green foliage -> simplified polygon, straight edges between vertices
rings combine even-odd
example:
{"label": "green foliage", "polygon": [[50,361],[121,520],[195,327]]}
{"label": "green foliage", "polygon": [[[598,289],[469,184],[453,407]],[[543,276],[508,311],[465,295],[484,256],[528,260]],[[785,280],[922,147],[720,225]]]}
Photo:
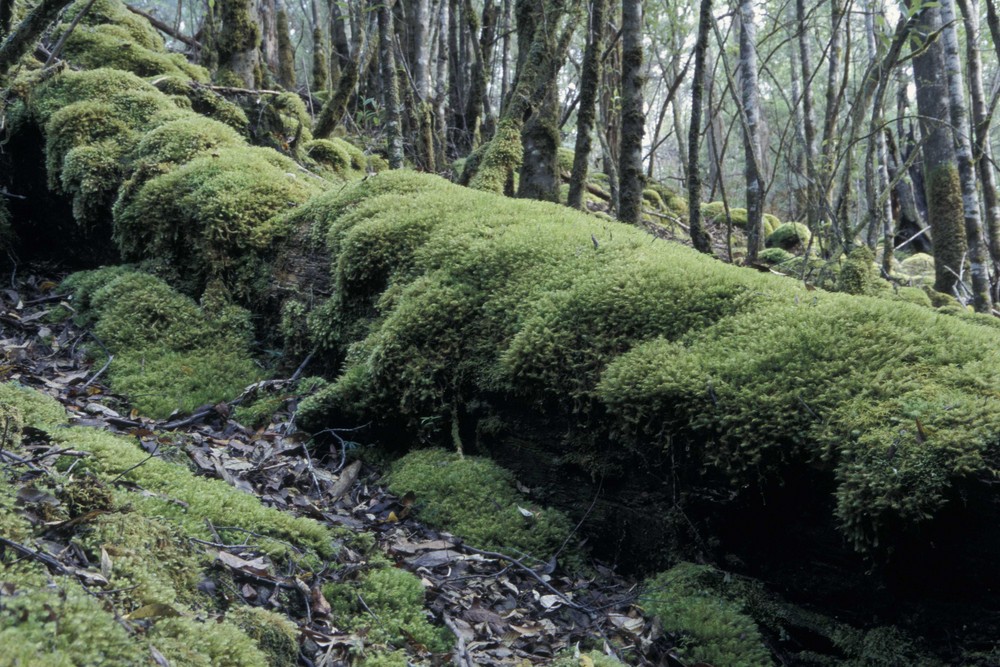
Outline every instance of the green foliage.
{"label": "green foliage", "polygon": [[711,567],[683,563],[646,581],[641,602],[647,613],[658,618],[664,630],[680,637],[679,653],[688,661],[735,667],[766,667],[774,664],[756,625],[738,603],[725,599],[706,588],[700,579],[711,571]]}
{"label": "green foliage", "polygon": [[[12,383],[0,383],[0,406],[5,406],[16,423],[19,418],[21,425],[26,425],[45,430],[53,429],[67,423],[66,412],[62,405],[52,398],[35,390]],[[17,444],[15,435],[15,445]]]}
{"label": "green foliage", "polygon": [[201,67],[190,64],[182,54],[166,53],[162,46],[155,48],[146,47],[136,41],[132,31],[120,24],[101,24],[76,27],[65,42],[64,53],[74,64],[87,68],[108,67],[137,74],[142,77],[151,77],[159,75],[181,76],[204,82],[208,80],[207,72]]}
{"label": "green foliage", "polygon": [[523,150],[518,123],[508,120],[502,120],[498,125],[493,139],[484,146],[480,158],[477,162],[477,170],[469,184],[471,188],[496,193],[504,193],[513,174],[520,166],[523,159]]}
{"label": "green foliage", "polygon": [[895,292],[896,297],[907,302],[926,307],[931,308],[933,304],[931,299],[927,292],[917,287],[899,287]]}
{"label": "green foliage", "polygon": [[423,646],[433,652],[445,652],[452,646],[450,631],[430,625],[424,606],[424,589],[420,579],[407,571],[389,566],[383,566],[369,571],[358,581],[339,584],[327,584],[322,590],[333,608],[333,614],[342,628],[358,631],[365,628],[367,640],[372,644],[402,647],[411,641]]}
{"label": "green foliage", "polygon": [[766,236],[766,245],[769,247],[780,248],[786,250],[798,249],[803,250],[808,246],[811,238],[811,234],[807,226],[801,223],[795,222],[787,222],[781,224]]}
{"label": "green foliage", "polygon": [[[487,459],[467,456],[463,458],[443,450],[430,449],[411,452],[395,463],[387,478],[388,488],[399,495],[414,492],[422,521],[455,534],[472,544],[487,549],[514,550],[545,560],[554,554],[569,537],[571,526],[566,517],[556,510],[538,508],[516,491],[512,474]],[[519,506],[533,513],[531,517],[522,516]]]}
{"label": "green foliage", "polygon": [[408,667],[409,663],[407,654],[403,651],[393,651],[391,652],[374,653],[363,658],[361,665],[364,667]]}
{"label": "green foliage", "polygon": [[242,135],[246,135],[249,127],[249,121],[246,114],[241,107],[229,101],[220,94],[185,77],[162,76],[155,79],[155,84],[158,89],[176,99],[183,98],[187,100],[185,107],[199,114],[220,122],[232,128]]}

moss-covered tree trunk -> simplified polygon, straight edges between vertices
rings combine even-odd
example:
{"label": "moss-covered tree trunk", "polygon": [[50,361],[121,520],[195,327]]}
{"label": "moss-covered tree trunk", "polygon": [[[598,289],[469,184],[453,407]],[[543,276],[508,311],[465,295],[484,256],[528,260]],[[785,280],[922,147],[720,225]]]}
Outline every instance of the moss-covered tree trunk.
{"label": "moss-covered tree trunk", "polygon": [[[935,290],[949,294],[954,293],[967,249],[963,217],[963,200],[950,123],[948,80],[941,41],[935,37],[913,60],[914,77],[921,132],[928,219],[932,232],[935,263]],[[920,41],[914,44],[915,49],[942,28],[940,7],[933,6],[922,9],[917,30]]]}
{"label": "moss-covered tree trunk", "polygon": [[254,88],[256,83],[256,74],[259,67],[259,59],[258,46],[262,35],[252,0],[220,0],[221,25],[219,30],[217,47],[218,59],[217,80],[222,84]]}
{"label": "moss-covered tree trunk", "polygon": [[961,186],[964,220],[974,306],[977,312],[990,313],[992,309],[987,253],[983,241],[983,230],[971,141],[966,130],[968,126],[968,115],[961,66],[960,53],[953,0],[941,0],[940,5],[942,15],[944,52],[948,83],[948,96],[952,131],[954,138]]}
{"label": "moss-covered tree trunk", "polygon": [[335,9],[337,3],[333,3],[330,10],[336,14],[334,34],[334,56],[333,60],[342,64],[342,68],[336,82],[334,93],[320,111],[313,128],[313,134],[317,139],[327,138],[331,135],[344,113],[358,83],[362,64],[361,60],[365,35],[364,29],[359,29],[352,33],[352,45],[348,48],[344,25],[345,19],[339,9]]}
{"label": "moss-covered tree trunk", "polygon": [[523,156],[519,177],[518,197],[557,202],[559,195],[558,150],[560,139],[558,127],[559,117],[559,107],[555,87],[551,86],[542,103],[525,125],[521,133]]}
{"label": "moss-covered tree trunk", "polygon": [[277,78],[280,85],[287,90],[294,90],[296,86],[295,65],[295,52],[290,30],[288,12],[285,3],[280,0],[276,3],[276,15],[275,19],[277,36]]}
{"label": "moss-covered tree trunk", "polygon": [[601,60],[607,0],[592,0],[589,21],[588,39],[582,67],[580,99],[577,117],[577,132],[573,166],[570,180],[567,204],[573,208],[581,208],[592,147],[592,137],[595,119],[597,95],[601,79]]}
{"label": "moss-covered tree trunk", "polygon": [[379,38],[379,53],[381,69],[381,80],[382,94],[385,117],[385,129],[388,161],[391,168],[397,169],[403,166],[403,147],[399,91],[393,45],[393,23],[389,5],[390,0],[374,0],[377,4],[377,15]]}
{"label": "moss-covered tree trunk", "polygon": [[619,218],[626,222],[637,223],[641,220],[642,196],[645,181],[642,162],[642,143],[645,121],[642,92],[643,78],[642,74],[643,56],[642,38],[643,18],[642,0],[622,0],[622,124],[620,162],[620,187]]}
{"label": "moss-covered tree trunk", "polygon": [[761,149],[760,130],[760,111],[758,83],[756,43],[756,27],[754,21],[754,0],[741,0],[739,19],[739,42],[740,52],[739,67],[741,90],[740,96],[745,156],[747,227],[747,263],[754,263],[759,252],[763,247],[763,209],[764,187],[760,164]]}

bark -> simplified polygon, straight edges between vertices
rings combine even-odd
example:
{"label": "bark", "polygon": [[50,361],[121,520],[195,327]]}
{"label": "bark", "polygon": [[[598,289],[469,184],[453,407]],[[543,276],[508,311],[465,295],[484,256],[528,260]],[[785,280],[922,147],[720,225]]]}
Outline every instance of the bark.
{"label": "bark", "polygon": [[467,153],[471,143],[468,139],[468,129],[465,116],[465,91],[463,87],[462,66],[464,62],[460,49],[459,36],[460,31],[459,12],[459,0],[448,0],[448,54],[449,70],[448,107],[451,118],[448,127],[449,143],[455,155],[463,155]]}
{"label": "bark", "polygon": [[799,63],[801,70],[802,89],[801,100],[804,156],[806,172],[806,219],[807,225],[813,233],[817,233],[822,215],[817,187],[817,160],[815,119],[812,96],[812,55],[809,41],[810,33],[806,25],[806,17],[805,0],[796,0],[796,10],[798,37]]}
{"label": "bark", "polygon": [[974,155],[982,188],[983,210],[986,224],[988,245],[994,269],[994,274],[1000,273],[1000,202],[998,198],[996,177],[989,152],[989,131],[992,119],[984,92],[983,79],[983,68],[978,46],[980,39],[980,21],[978,4],[972,7],[968,0],[957,0],[962,13],[966,34],[966,59],[969,69],[969,87],[972,106],[972,121],[975,142]]}
{"label": "bark", "polygon": [[448,151],[447,118],[446,107],[447,95],[449,88],[449,58],[448,43],[449,3],[445,0],[440,0],[438,16],[438,39],[433,116],[437,127],[436,136],[436,163],[442,166],[447,165]]}
{"label": "bark", "polygon": [[256,84],[256,73],[259,66],[258,47],[261,36],[259,21],[251,0],[221,0],[221,24],[218,39],[218,64],[219,68],[218,81],[224,84],[235,83],[247,88],[254,88]]}
{"label": "bark", "polygon": [[349,68],[352,61],[357,54],[352,54],[352,48],[347,36],[346,27],[348,18],[344,16],[340,0],[329,0],[331,47],[331,86],[337,88],[344,71]]}
{"label": "bark", "polygon": [[641,221],[642,197],[645,181],[642,162],[642,143],[645,121],[642,92],[643,78],[642,68],[643,60],[642,38],[643,18],[642,0],[622,0],[622,122],[619,175],[620,181],[619,219],[634,224]]}
{"label": "bark", "polygon": [[377,14],[379,41],[379,55],[381,66],[381,81],[385,119],[385,128],[387,147],[387,155],[390,168],[397,169],[403,166],[403,146],[401,124],[400,101],[393,45],[393,24],[389,6],[389,0],[373,0],[377,7]]}
{"label": "bark", "polygon": [[[362,55],[365,36],[364,30],[359,27],[352,33],[353,46],[348,50],[352,53],[338,79],[334,93],[321,110],[313,129],[314,136],[319,139],[326,138],[330,136],[343,115],[360,77]],[[340,47],[335,47],[339,59]]]}
{"label": "bark", "polygon": [[[884,239],[883,254],[883,268],[887,275],[891,266],[893,243],[892,216],[887,165],[887,155],[885,135],[883,128],[883,96],[877,96],[873,105],[866,152],[865,169],[866,196],[868,208],[868,247],[875,249],[879,235]],[[870,62],[875,63],[879,58],[876,35],[875,20],[877,9],[874,2],[869,2],[865,15],[866,43]],[[879,70],[880,81],[885,81],[889,71]]]}
{"label": "bark", "polygon": [[754,0],[741,0],[739,17],[740,23],[740,35],[739,42],[740,54],[741,112],[744,118],[743,128],[745,156],[746,198],[747,220],[747,248],[746,263],[751,264],[756,262],[758,253],[763,247],[763,203],[764,188],[759,166],[759,157],[761,153],[760,134],[760,110],[758,92],[758,82],[756,44],[756,28],[754,22]]}
{"label": "bark", "polygon": [[317,24],[313,31],[313,57],[311,87],[313,93],[323,92],[327,89],[328,79],[327,52],[322,29]]}
{"label": "bark", "polygon": [[990,313],[992,309],[987,252],[982,240],[982,226],[977,188],[976,173],[971,142],[967,133],[968,115],[963,84],[960,55],[953,0],[941,0],[940,7],[943,30],[944,57],[947,74],[949,109],[961,188],[962,202],[974,306],[977,312]]}
{"label": "bark", "polygon": [[[481,39],[470,39],[470,45],[473,55],[470,73],[470,87],[468,92],[464,117],[466,128],[465,145],[461,147],[462,152],[472,150],[478,145],[480,137],[480,119],[484,109],[483,101],[486,91],[487,65],[484,59],[484,51],[483,44],[490,29],[488,20],[480,24],[471,0],[464,0],[464,10],[469,33],[474,36],[478,33],[482,33]],[[487,14],[491,0],[487,0],[483,16]]]}
{"label": "bark", "polygon": [[276,5],[275,27],[277,34],[277,56],[278,62],[277,75],[278,83],[287,90],[294,90],[296,86],[295,65],[295,53],[290,31],[288,12],[284,3],[280,0]]}
{"label": "bark", "polygon": [[962,194],[953,142],[953,135],[950,129],[949,88],[942,44],[937,35],[942,27],[939,7],[927,7],[920,12],[918,30],[923,42],[930,41],[913,61],[914,76],[923,147],[923,169],[929,221],[933,236],[935,264],[935,290],[950,294],[954,292],[967,247],[964,230]]}
{"label": "bark", "polygon": [[710,240],[702,227],[700,204],[702,197],[702,186],[700,160],[701,130],[704,105],[703,101],[705,82],[705,68],[709,34],[712,18],[712,0],[701,0],[697,38],[694,56],[694,72],[692,86],[691,116],[688,143],[688,179],[689,229],[693,245],[697,250],[707,253],[711,252]]}
{"label": "bark", "polygon": [[420,102],[429,102],[430,86],[429,55],[430,50],[428,42],[430,14],[429,0],[414,0],[411,5],[409,19],[411,40],[412,74],[417,96]]}
{"label": "bark", "polygon": [[601,79],[601,53],[603,49],[603,41],[606,0],[592,0],[587,43],[582,66],[580,99],[577,117],[577,131],[573,166],[570,180],[567,204],[573,208],[582,208],[584,188],[587,178],[589,160],[592,149],[592,137],[596,111],[597,94]]}

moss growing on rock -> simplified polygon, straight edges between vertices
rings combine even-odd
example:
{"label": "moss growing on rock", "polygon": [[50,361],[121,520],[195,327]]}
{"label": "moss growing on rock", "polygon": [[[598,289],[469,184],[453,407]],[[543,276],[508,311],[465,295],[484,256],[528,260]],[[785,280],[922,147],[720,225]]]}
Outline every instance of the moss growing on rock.
{"label": "moss growing on rock", "polygon": [[[394,465],[387,479],[389,489],[401,496],[409,492],[415,493],[421,519],[431,525],[451,532],[479,547],[526,553],[544,561],[554,554],[569,537],[571,526],[565,516],[556,510],[537,508],[516,491],[512,474],[487,459],[459,455],[441,450],[418,450],[405,456]],[[525,516],[520,508],[528,510],[532,516]]]}
{"label": "moss growing on rock", "polygon": [[852,250],[840,271],[837,282],[837,290],[855,295],[876,295],[888,286],[886,282],[880,278],[872,251],[865,245]]}

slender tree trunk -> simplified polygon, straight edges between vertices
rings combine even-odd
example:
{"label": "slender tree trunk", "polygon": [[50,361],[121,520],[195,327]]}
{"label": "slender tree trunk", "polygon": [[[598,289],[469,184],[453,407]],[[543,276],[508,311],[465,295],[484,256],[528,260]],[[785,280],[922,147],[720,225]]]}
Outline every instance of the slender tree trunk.
{"label": "slender tree trunk", "polygon": [[437,128],[436,135],[436,161],[443,169],[448,163],[448,126],[446,108],[447,96],[449,88],[449,57],[448,42],[449,4],[448,0],[440,0],[438,16],[438,40],[435,83],[434,110],[434,117]]}
{"label": "slender tree trunk", "polygon": [[[314,125],[313,133],[316,138],[326,138],[330,136],[345,112],[348,103],[359,81],[362,64],[361,60],[365,38],[365,32],[360,23],[352,33],[353,46],[347,50],[353,55],[347,61],[338,79],[334,93],[329,100],[323,107]],[[342,45],[335,48],[339,59]],[[339,36],[335,41],[339,41]]]}
{"label": "slender tree trunk", "polygon": [[983,85],[983,70],[979,48],[980,32],[980,20],[978,3],[974,6],[970,5],[969,0],[957,0],[963,14],[966,36],[966,48],[969,71],[969,87],[972,104],[973,125],[975,142],[974,155],[981,184],[988,244],[995,274],[1000,273],[1000,202],[998,198],[996,177],[988,151],[991,120]]}
{"label": "slender tree trunk", "polygon": [[379,39],[379,55],[381,66],[381,81],[385,119],[384,127],[386,135],[388,160],[390,168],[397,169],[403,166],[403,145],[401,127],[400,101],[393,45],[393,24],[389,6],[390,0],[373,0],[377,9],[377,15]]}
{"label": "slender tree trunk", "polygon": [[570,180],[567,204],[573,208],[582,208],[583,195],[587,178],[589,160],[592,148],[592,136],[595,117],[597,96],[601,78],[601,57],[603,49],[603,41],[606,0],[592,0],[587,43],[582,66],[580,100],[577,116],[577,130],[573,168]]}
{"label": "slender tree trunk", "polygon": [[619,217],[622,221],[635,224],[641,221],[642,195],[645,181],[642,162],[642,143],[645,121],[642,92],[643,78],[642,70],[643,60],[642,35],[643,21],[642,0],[622,0],[622,123],[619,178],[620,187]]}
{"label": "slender tree trunk", "polygon": [[313,52],[311,78],[310,84],[313,93],[321,93],[326,91],[328,82],[328,56],[324,34],[320,19],[318,0],[312,0],[311,7],[313,28],[312,32]]}
{"label": "slender tree trunk", "polygon": [[[964,232],[962,189],[956,162],[952,133],[950,129],[949,88],[941,39],[932,39],[913,61],[913,66],[921,128],[925,186],[929,221],[933,235],[935,266],[935,290],[951,294],[956,290],[957,276],[961,271],[967,248],[966,236]],[[939,7],[930,6],[923,9],[919,15],[918,32],[924,42],[942,29],[941,14]]]}
{"label": "slender tree trunk", "polygon": [[754,22],[754,0],[741,0],[739,17],[740,23],[740,62],[739,66],[741,89],[741,111],[744,117],[743,130],[744,137],[747,217],[747,250],[746,263],[754,263],[763,245],[763,203],[764,187],[759,165],[759,156],[761,152],[760,135],[760,109],[759,105],[756,45],[756,28]]}
{"label": "slender tree trunk", "polygon": [[36,41],[41,35],[55,20],[61,10],[69,4],[71,0],[42,0],[10,33],[0,46],[0,76],[5,75],[12,66],[34,47]]}
{"label": "slender tree trunk", "polygon": [[796,9],[799,55],[799,64],[801,68],[802,92],[801,97],[802,121],[806,170],[806,217],[807,225],[814,234],[819,231],[819,223],[822,218],[821,202],[819,200],[816,139],[816,125],[812,97],[812,58],[809,38],[811,34],[806,25],[806,15],[805,0],[796,0]]}
{"label": "slender tree trunk", "polygon": [[254,88],[256,80],[256,72],[259,66],[258,48],[261,36],[259,21],[251,0],[221,0],[221,24],[218,39],[218,80],[224,84],[234,84],[248,88]]}
{"label": "slender tree trunk", "polygon": [[428,58],[430,49],[428,40],[430,19],[429,0],[415,0],[412,4],[409,18],[411,27],[412,74],[417,95],[420,102],[429,102],[430,88],[430,75]]}
{"label": "slender tree trunk", "polygon": [[711,253],[711,245],[709,237],[702,227],[701,212],[702,186],[700,162],[701,132],[704,105],[703,100],[705,84],[705,69],[709,35],[712,19],[712,0],[701,0],[700,7],[697,38],[694,55],[694,72],[692,86],[691,116],[688,139],[688,181],[689,225],[692,242],[696,249],[705,253]]}
{"label": "slender tree trunk", "polygon": [[944,60],[947,72],[949,107],[961,188],[964,219],[974,306],[977,312],[988,313],[992,312],[987,252],[984,246],[975,168],[971,142],[966,130],[969,126],[961,66],[961,60],[953,0],[940,0],[940,6],[943,29]]}
{"label": "slender tree trunk", "polygon": [[[347,36],[346,27],[349,20],[342,9],[340,0],[330,0],[329,4],[330,18],[331,52],[331,86],[337,90],[341,78],[353,59],[351,45]],[[357,44],[356,35],[352,34]]]}
{"label": "slender tree trunk", "polygon": [[288,91],[296,89],[295,64],[295,51],[292,41],[287,8],[282,0],[278,0],[276,4],[276,20],[275,25],[277,33],[277,53],[278,63],[277,76],[279,84]]}

